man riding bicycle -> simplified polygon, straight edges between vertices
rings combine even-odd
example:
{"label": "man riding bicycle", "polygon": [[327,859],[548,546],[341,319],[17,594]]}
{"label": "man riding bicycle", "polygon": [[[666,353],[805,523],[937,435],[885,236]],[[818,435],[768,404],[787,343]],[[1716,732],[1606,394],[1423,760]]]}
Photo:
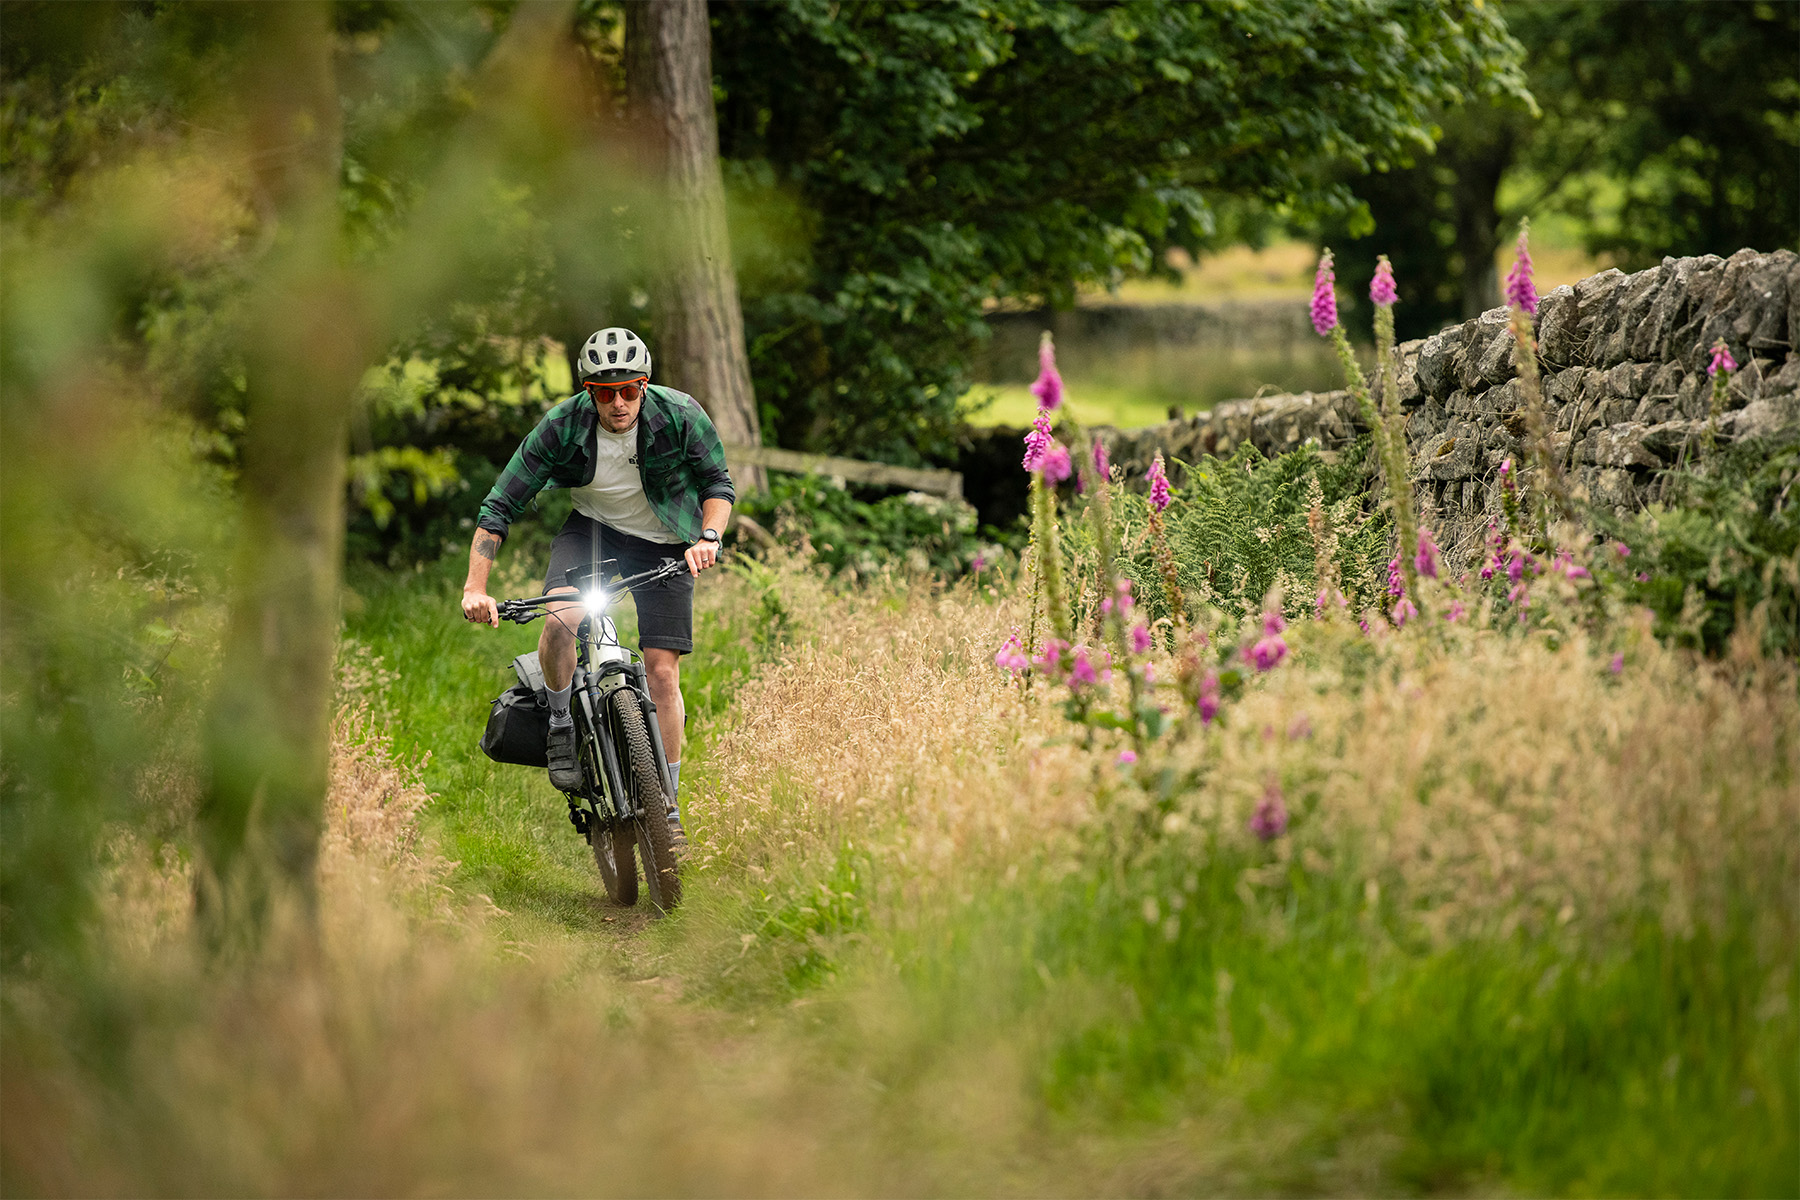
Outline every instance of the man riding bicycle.
{"label": "man riding bicycle", "polygon": [[[689,572],[634,589],[640,644],[673,786],[678,790],[684,713],[679,684],[679,656],[691,652],[694,579],[717,561],[720,540],[736,497],[717,432],[698,402],[683,392],[649,383],[652,365],[649,349],[635,333],[616,326],[593,333],[577,356],[583,391],[554,406],[523,441],[481,506],[462,598],[465,619],[499,627],[498,605],[486,592],[489,573],[509,527],[530,500],[546,486],[571,488],[575,509],[553,540],[544,593],[576,592],[565,580],[569,567],[610,561],[609,575],[628,575],[652,569],[668,558],[684,556]],[[569,703],[577,654],[575,632],[584,614],[579,601],[551,605],[539,642],[539,655],[551,710],[547,748],[549,779],[559,790],[572,791],[583,785]],[[669,820],[680,828],[673,794]]]}

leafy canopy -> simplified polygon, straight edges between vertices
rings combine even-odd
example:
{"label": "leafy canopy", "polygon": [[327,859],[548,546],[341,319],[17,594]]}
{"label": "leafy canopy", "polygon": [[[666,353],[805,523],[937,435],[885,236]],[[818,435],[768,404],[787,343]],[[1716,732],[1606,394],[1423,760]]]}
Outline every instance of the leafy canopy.
{"label": "leafy canopy", "polygon": [[1084,4],[1055,0],[917,4],[796,0],[791,3],[713,6],[714,56],[722,154],[740,198],[784,201],[786,235],[747,255],[741,281],[753,366],[766,429],[780,444],[904,459],[945,450],[988,301],[1070,302],[1076,286],[1156,269],[1160,252],[1174,245],[1197,251],[1219,235],[1221,214],[1241,200],[1298,211],[1343,211],[1355,203],[1346,185],[1328,180],[1329,168],[1386,165],[1433,144],[1432,112],[1484,87],[1521,92],[1518,51],[1492,7],[1469,3]]}

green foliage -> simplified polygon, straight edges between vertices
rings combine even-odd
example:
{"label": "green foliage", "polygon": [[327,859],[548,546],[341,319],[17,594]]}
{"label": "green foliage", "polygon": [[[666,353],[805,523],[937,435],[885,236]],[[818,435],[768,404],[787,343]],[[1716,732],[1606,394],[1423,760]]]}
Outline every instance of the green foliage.
{"label": "green foliage", "polygon": [[777,256],[750,256],[741,280],[753,367],[766,430],[781,445],[902,460],[946,452],[987,299],[1025,296],[1067,304],[1078,285],[1154,270],[1165,248],[1209,245],[1222,210],[1243,199],[1313,211],[1346,208],[1349,191],[1320,177],[1325,165],[1387,163],[1431,142],[1429,109],[1489,84],[1518,90],[1517,52],[1490,5],[1269,3],[1248,5],[965,0],[926,7],[807,0],[783,5],[718,5],[712,10],[721,151],[740,196],[794,198],[789,241]]}
{"label": "green foliage", "polygon": [[[1392,525],[1386,514],[1366,514],[1369,444],[1366,437],[1340,453],[1334,462],[1310,445],[1269,460],[1246,441],[1224,461],[1210,456],[1185,467],[1185,480],[1174,492],[1165,520],[1183,592],[1234,617],[1259,611],[1270,588],[1282,587],[1284,611],[1291,616],[1311,613],[1321,584],[1317,577],[1317,551],[1308,523],[1308,511],[1317,503],[1336,539],[1335,558],[1343,591],[1356,607],[1376,602],[1384,577]],[[1169,615],[1163,581],[1148,534],[1148,504],[1140,493],[1115,493],[1122,548],[1121,572],[1132,579],[1136,596],[1156,620]]]}
{"label": "green foliage", "polygon": [[1747,621],[1766,653],[1800,653],[1800,499],[1791,494],[1800,473],[1800,433],[1735,445],[1701,466],[1670,475],[1667,501],[1623,521],[1598,516],[1604,530],[1632,549],[1629,559],[1615,560],[1625,598],[1654,612],[1657,636],[1718,654]]}
{"label": "green foliage", "polygon": [[1627,270],[1654,265],[1666,255],[1729,254],[1746,245],[1766,251],[1800,243],[1800,83],[1790,54],[1772,51],[1800,40],[1800,9],[1793,4],[1684,2],[1627,5],[1533,0],[1502,7],[1508,28],[1525,47],[1529,86],[1542,115],[1505,96],[1446,108],[1436,115],[1444,130],[1436,150],[1351,182],[1374,222],[1328,220],[1319,234],[1339,252],[1339,276],[1353,291],[1365,287],[1378,252],[1391,254],[1405,301],[1396,312],[1402,338],[1422,336],[1500,303],[1494,256],[1500,238],[1523,216],[1560,215],[1570,222],[1590,253],[1605,254]]}
{"label": "green foliage", "polygon": [[816,560],[834,571],[866,576],[888,565],[954,575],[966,570],[984,545],[977,533],[975,510],[967,504],[917,493],[889,495],[873,501],[863,500],[846,487],[819,476],[774,475],[769,491],[744,497],[738,508],[784,538],[808,543]]}

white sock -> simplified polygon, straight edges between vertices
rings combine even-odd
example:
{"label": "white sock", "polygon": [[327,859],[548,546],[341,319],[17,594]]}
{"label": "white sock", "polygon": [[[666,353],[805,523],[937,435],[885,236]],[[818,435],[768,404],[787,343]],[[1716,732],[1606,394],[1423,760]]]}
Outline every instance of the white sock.
{"label": "white sock", "polygon": [[679,804],[678,797],[679,789],[680,761],[668,763],[671,784],[676,794],[670,797],[672,806],[679,817]]}
{"label": "white sock", "polygon": [[549,700],[550,712],[550,725],[558,727],[566,726],[572,723],[570,708],[573,680],[570,684],[559,690],[549,689],[546,685],[546,694]]}

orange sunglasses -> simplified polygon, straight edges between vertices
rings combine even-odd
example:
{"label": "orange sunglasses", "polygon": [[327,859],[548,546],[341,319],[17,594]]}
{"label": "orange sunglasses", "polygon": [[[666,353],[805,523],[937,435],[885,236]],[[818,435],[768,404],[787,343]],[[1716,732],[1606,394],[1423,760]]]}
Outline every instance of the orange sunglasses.
{"label": "orange sunglasses", "polygon": [[584,382],[583,386],[591,398],[598,404],[605,404],[621,399],[628,403],[633,403],[641,399],[644,393],[644,380],[639,380],[620,383],[608,384],[591,381]]}

